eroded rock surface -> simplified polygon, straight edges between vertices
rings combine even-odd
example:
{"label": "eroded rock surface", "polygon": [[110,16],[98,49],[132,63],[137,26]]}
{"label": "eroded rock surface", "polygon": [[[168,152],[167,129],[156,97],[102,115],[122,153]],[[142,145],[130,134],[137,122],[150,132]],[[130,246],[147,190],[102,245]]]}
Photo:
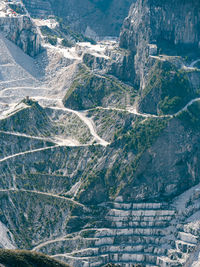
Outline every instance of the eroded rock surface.
{"label": "eroded rock surface", "polygon": [[[0,226],[2,232],[0,243],[2,247],[26,249],[42,252],[78,267],[91,266],[102,266],[111,263],[122,266],[182,266],[196,262],[196,254],[199,250],[199,202],[199,165],[200,99],[199,84],[200,78],[198,50],[198,31],[195,26],[199,23],[198,2],[176,1],[175,7],[183,8],[184,17],[171,7],[173,3],[139,0],[131,9],[129,17],[125,21],[121,36],[121,48],[116,41],[102,41],[95,44],[82,42],[67,46],[63,46],[64,34],[60,36],[62,28],[55,19],[46,18],[52,11],[50,4],[45,5],[45,1],[24,1],[27,7],[40,17],[34,27],[28,13],[24,16],[1,12],[3,33],[0,37],[0,132],[1,137],[0,160]],[[23,52],[29,53],[27,41],[12,34],[21,31],[22,27],[29,31],[40,32],[43,51],[33,59]],[[100,2],[90,1],[91,6],[101,9]],[[71,7],[72,1],[65,1],[64,7]],[[186,49],[184,53],[176,50],[180,45]],[[51,38],[44,38],[43,28]],[[87,6],[88,2],[81,3],[77,1],[77,5]],[[87,25],[88,16],[83,25],[84,31]],[[120,4],[113,1],[108,7]],[[73,16],[77,20],[77,12]],[[7,38],[14,39],[10,42]],[[182,30],[185,25],[186,31]]]}
{"label": "eroded rock surface", "polygon": [[35,56],[39,53],[41,48],[40,37],[37,31],[37,30],[31,20],[30,17],[24,15],[24,16],[8,18],[9,17],[1,17],[0,20],[0,29],[5,37],[12,41],[18,46],[26,53],[31,56]]}
{"label": "eroded rock surface", "polygon": [[48,1],[40,0],[23,0],[24,3],[28,10],[33,16],[38,17],[42,17],[44,18],[52,14],[61,17],[67,21],[68,25],[72,27],[76,31],[84,33],[88,36],[95,39],[96,38],[107,36],[111,36],[118,37],[121,26],[124,18],[127,14],[130,6],[135,0],[99,0],[101,1],[91,0],[84,1],[76,0],[72,0],[68,1],[62,0],[46,0]]}

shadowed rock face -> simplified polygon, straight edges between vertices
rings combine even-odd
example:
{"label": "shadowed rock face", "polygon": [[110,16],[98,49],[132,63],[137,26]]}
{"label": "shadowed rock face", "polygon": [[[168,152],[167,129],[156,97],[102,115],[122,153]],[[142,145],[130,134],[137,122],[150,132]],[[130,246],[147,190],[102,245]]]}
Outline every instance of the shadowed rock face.
{"label": "shadowed rock face", "polygon": [[7,17],[1,17],[0,20],[0,32],[7,38],[13,42],[18,46],[26,53],[31,56],[33,56],[37,55],[40,51],[40,38],[37,32],[37,30],[28,16],[21,16],[19,17],[11,17],[13,18]]}
{"label": "shadowed rock face", "polygon": [[159,52],[160,50],[172,48],[172,50],[182,49],[180,50],[199,48],[200,46],[200,31],[199,27],[200,21],[200,3],[197,1],[192,0],[192,1],[187,0],[181,1],[168,1],[164,0],[160,1],[148,0],[138,0],[131,8],[128,16],[125,20],[122,29],[120,37],[120,46],[131,51],[134,58],[135,66],[131,65],[126,67],[130,69],[134,68],[136,75],[131,79],[138,84],[144,85],[143,78],[145,74],[145,69],[149,53],[149,44],[157,46]]}
{"label": "shadowed rock face", "polygon": [[187,0],[183,1],[170,1],[138,0],[136,4],[133,4],[130,10],[129,15],[125,20],[123,28],[121,34],[121,46],[128,48],[132,50],[137,50],[137,46],[143,41],[150,43],[156,43],[159,45],[161,42],[166,41],[172,44],[177,45],[183,45],[195,47],[199,47],[200,43],[200,31],[198,26],[200,22],[200,3],[197,1],[191,1]]}
{"label": "shadowed rock face", "polygon": [[67,1],[63,0],[22,0],[31,14],[37,17],[43,16],[47,16],[51,14],[64,18],[67,22],[75,30],[80,32],[85,33],[86,29],[90,29],[95,32],[97,36],[118,36],[122,24],[124,19],[128,13],[129,7],[135,0],[98,0],[88,0],[84,1],[80,0],[71,0]]}
{"label": "shadowed rock face", "polygon": [[[124,33],[124,49],[119,48],[114,42],[101,42],[96,45],[80,44],[70,49],[50,46],[33,60],[0,35],[0,108],[2,112],[0,122],[0,247],[26,249],[45,253],[70,264],[74,267],[103,266],[110,262],[125,267],[153,267],[179,266],[184,264],[190,252],[199,247],[200,225],[200,147],[199,143],[200,131],[200,83],[199,58],[197,54],[191,60],[182,55],[180,57],[157,54],[157,49],[164,46],[161,41],[172,46],[171,51],[175,53],[177,45],[197,47],[196,38],[196,27],[188,26],[188,32],[180,27],[185,24],[185,18],[173,9],[172,5],[160,0],[159,5],[152,1],[139,1],[131,10],[129,18],[125,21],[121,41]],[[88,26],[94,30],[102,24],[100,31],[111,29],[105,18],[112,12],[118,12],[120,1],[83,0],[31,1],[24,0],[31,11],[41,18],[53,14],[53,10],[64,17],[75,26],[84,30]],[[135,72],[138,81],[149,81],[143,91],[138,91],[132,85],[124,83],[122,79],[135,82]],[[176,1],[174,9],[178,10],[185,5],[193,10],[189,2]],[[7,37],[18,37],[12,34],[16,30],[10,26]],[[33,256],[25,254],[23,258],[28,261]],[[188,19],[193,21],[195,11]],[[5,261],[1,261],[0,250],[0,262],[7,267]],[[115,267],[112,263],[106,267]],[[23,29],[28,30],[28,23]],[[194,22],[198,25],[197,16]],[[39,266],[45,266],[43,262]]]}

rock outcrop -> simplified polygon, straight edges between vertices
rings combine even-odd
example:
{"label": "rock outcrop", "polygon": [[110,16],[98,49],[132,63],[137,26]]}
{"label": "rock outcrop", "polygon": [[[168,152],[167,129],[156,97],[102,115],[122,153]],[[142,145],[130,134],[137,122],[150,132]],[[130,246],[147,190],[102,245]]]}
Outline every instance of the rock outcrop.
{"label": "rock outcrop", "polygon": [[120,46],[131,51],[134,58],[134,65],[127,66],[128,69],[134,68],[136,74],[135,79],[135,83],[143,87],[145,86],[145,78],[148,72],[149,67],[148,64],[148,60],[149,56],[155,56],[158,52],[162,52],[171,49],[172,53],[177,53],[176,50],[181,48],[182,53],[186,49],[196,49],[200,47],[200,32],[199,28],[200,20],[200,6],[199,2],[194,0],[174,1],[169,1],[139,0],[134,4],[133,4],[130,10],[129,15],[125,20],[123,26],[120,37]]}
{"label": "rock outcrop", "polygon": [[127,103],[127,98],[134,98],[135,94],[134,90],[130,87],[122,83],[116,79],[110,79],[109,77],[105,77],[100,75],[96,75],[90,71],[83,67],[81,68],[76,78],[72,84],[65,97],[63,100],[64,106],[77,110],[81,110],[94,108],[98,106],[107,107],[107,106],[118,107],[126,107]]}
{"label": "rock outcrop", "polygon": [[0,17],[0,30],[4,36],[13,42],[18,46],[26,53],[31,56],[33,56],[37,55],[40,51],[41,46],[40,41],[40,37],[35,26],[34,25],[31,20],[30,17],[26,16],[17,16],[15,17]]}
{"label": "rock outcrop", "polygon": [[31,15],[35,17],[41,17],[46,18],[47,16],[52,14],[63,18],[69,26],[70,26],[75,30],[82,33],[94,38],[98,37],[111,36],[118,36],[124,18],[127,14],[130,6],[135,0],[102,0],[98,1],[94,0],[67,0],[69,1],[61,0],[23,0],[24,3]]}
{"label": "rock outcrop", "polygon": [[22,0],[25,5],[27,9],[30,13],[32,17],[39,17],[43,18],[48,17],[48,16],[53,14],[53,13],[50,2],[47,0],[30,0],[32,1],[26,0]]}
{"label": "rock outcrop", "polygon": [[[191,42],[184,36],[184,30],[178,30],[185,17],[175,20],[174,16],[181,17],[176,10],[172,16],[172,3],[138,0],[125,23],[121,36],[121,48],[113,42],[100,42],[95,45],[82,43],[70,48],[65,48],[60,45],[46,45],[46,50],[35,58],[30,58],[6,38],[0,36],[0,190],[0,229],[3,233],[0,239],[0,246],[11,248],[28,249],[45,253],[71,264],[75,267],[103,266],[110,262],[125,267],[140,266],[153,267],[180,266],[190,260],[189,255],[199,249],[200,228],[199,224],[200,196],[200,150],[199,139],[200,135],[199,60],[196,53],[192,59],[174,55],[184,52],[176,50],[181,46],[186,51],[198,49],[195,27],[187,31]],[[19,45],[13,35],[15,25],[26,17],[4,17],[3,30],[7,36]],[[192,11],[191,20],[198,25],[199,16],[189,2],[177,0],[174,7],[183,7]],[[84,7],[90,2],[102,9],[108,7],[103,5],[104,1],[76,1],[77,6],[73,6],[72,10]],[[73,1],[53,1],[63,8],[63,14]],[[81,20],[86,26],[90,18],[89,14],[86,19]],[[40,16],[48,16],[49,11],[46,5],[47,10]],[[6,21],[14,21],[14,25],[5,25]],[[164,33],[159,33],[158,21]],[[174,25],[174,40],[170,26]],[[37,22],[48,23],[40,18]],[[141,89],[134,88],[133,84],[137,85]],[[37,4],[46,2],[38,0]],[[44,5],[38,9],[45,9]],[[80,10],[81,17],[84,10]]]}
{"label": "rock outcrop", "polygon": [[[102,266],[110,262],[115,263],[119,266],[128,267],[136,266],[155,267],[180,267],[187,263],[187,266],[193,266],[191,259],[194,253],[199,252],[198,237],[199,239],[200,228],[198,219],[200,210],[199,189],[199,184],[173,200],[170,204],[165,202],[141,203],[123,202],[123,197],[118,197],[116,201],[102,204],[100,208],[105,210],[105,214],[99,220],[96,226],[89,224],[81,231],[65,237],[61,239],[56,239],[49,242],[45,242],[33,249],[44,253],[50,252],[54,257],[70,264],[75,267],[82,266]],[[62,253],[63,248],[68,253]]]}

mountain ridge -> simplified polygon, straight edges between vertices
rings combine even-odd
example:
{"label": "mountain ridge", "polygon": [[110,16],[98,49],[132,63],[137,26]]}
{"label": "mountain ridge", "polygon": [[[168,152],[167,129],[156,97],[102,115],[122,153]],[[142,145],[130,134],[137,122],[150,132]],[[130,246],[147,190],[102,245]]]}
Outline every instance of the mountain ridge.
{"label": "mountain ridge", "polygon": [[[41,252],[76,267],[103,266],[110,263],[128,267],[134,265],[163,267],[168,266],[183,266],[199,248],[199,213],[200,207],[199,196],[199,120],[200,104],[199,90],[200,78],[198,44],[198,31],[199,15],[197,2],[177,1],[175,7],[183,7],[183,15],[167,1],[140,0],[133,4],[121,30],[120,42],[114,38],[108,40],[84,42],[89,19],[96,30],[101,26],[104,32],[107,21],[90,20],[90,16],[82,17],[83,12],[92,10],[95,5],[99,7],[93,15],[101,14],[104,1],[78,2],[80,1],[59,2],[56,10],[61,18],[53,17],[51,7],[40,1],[25,1],[17,3],[26,11],[32,26],[40,37],[42,49],[32,59],[23,52],[30,53],[23,47],[24,52],[8,41],[6,37],[0,36],[1,45],[0,88],[0,129],[2,148],[0,156],[0,224],[3,234],[0,240],[0,246]],[[0,13],[8,22],[8,29],[12,28],[12,20],[23,21],[24,14],[13,13],[6,1],[0,8]],[[125,3],[112,1],[105,13],[109,17],[114,5],[118,9]],[[77,24],[72,26],[65,13],[68,6],[67,11],[72,13]],[[36,13],[33,20],[26,9]],[[115,24],[115,14],[108,22]],[[101,37],[102,32],[98,30],[94,36]],[[182,49],[177,49],[177,44],[181,44]],[[188,46],[188,35],[192,43]],[[20,42],[14,41],[21,48]],[[82,20],[77,20],[79,14]]]}

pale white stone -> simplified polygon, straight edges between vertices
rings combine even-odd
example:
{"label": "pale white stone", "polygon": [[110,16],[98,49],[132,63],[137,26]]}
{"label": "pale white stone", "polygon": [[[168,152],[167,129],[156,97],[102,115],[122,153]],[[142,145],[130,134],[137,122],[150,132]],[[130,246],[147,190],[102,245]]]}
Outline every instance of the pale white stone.
{"label": "pale white stone", "polygon": [[0,223],[0,247],[7,249],[15,249],[16,247],[13,236],[6,226],[1,222]]}
{"label": "pale white stone", "polygon": [[191,243],[196,244],[197,242],[198,237],[188,233],[183,232],[179,232],[179,237],[182,241]]}

